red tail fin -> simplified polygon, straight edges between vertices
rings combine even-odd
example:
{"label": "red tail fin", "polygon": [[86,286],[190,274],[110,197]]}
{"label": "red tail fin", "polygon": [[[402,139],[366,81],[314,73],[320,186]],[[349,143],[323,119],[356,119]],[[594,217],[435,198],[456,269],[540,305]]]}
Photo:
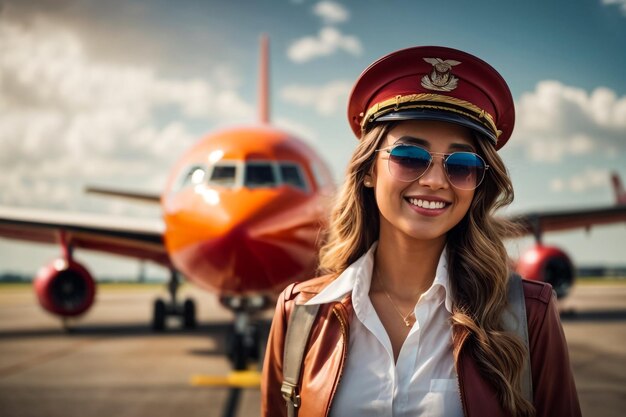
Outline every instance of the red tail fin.
{"label": "red tail fin", "polygon": [[613,172],[611,176],[612,183],[614,191],[616,198],[616,205],[626,205],[626,191],[625,191],[619,175],[617,172]]}
{"label": "red tail fin", "polygon": [[269,40],[267,34],[262,34],[260,40],[260,55],[259,78],[259,98],[258,96],[259,119],[260,123],[269,123],[270,116],[269,111]]}

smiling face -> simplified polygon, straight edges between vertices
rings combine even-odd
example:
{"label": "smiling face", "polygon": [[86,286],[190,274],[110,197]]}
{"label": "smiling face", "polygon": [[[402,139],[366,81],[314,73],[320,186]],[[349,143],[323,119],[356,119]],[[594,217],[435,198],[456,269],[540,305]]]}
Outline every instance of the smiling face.
{"label": "smiling face", "polygon": [[[417,180],[410,182],[404,182],[395,178],[390,174],[388,166],[389,153],[383,151],[377,153],[377,157],[371,173],[371,178],[366,178],[373,185],[380,218],[380,238],[407,238],[444,244],[447,232],[460,222],[467,212],[471,204],[475,190],[463,190],[453,187],[447,178],[441,157],[435,155],[429,169]],[[398,143],[416,144],[434,153],[450,153],[460,151],[475,152],[474,140],[468,129],[454,124],[432,121],[404,121],[392,128],[380,144],[379,149]]]}

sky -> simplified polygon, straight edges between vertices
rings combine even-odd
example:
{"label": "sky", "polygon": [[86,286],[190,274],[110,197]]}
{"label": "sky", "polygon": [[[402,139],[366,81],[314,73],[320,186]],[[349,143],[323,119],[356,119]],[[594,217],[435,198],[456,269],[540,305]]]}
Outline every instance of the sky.
{"label": "sky", "polygon": [[[516,104],[516,124],[513,136],[501,152],[515,185],[516,200],[504,215],[546,209],[598,207],[615,203],[608,176],[614,171],[626,179],[626,0],[444,1],[399,0],[323,1],[301,0],[231,1],[25,0],[0,0],[0,205],[7,206],[158,218],[159,208],[83,194],[84,186],[95,185],[160,193],[171,168],[186,149],[208,133],[228,126],[254,123],[257,118],[258,43],[261,32],[270,38],[272,123],[310,143],[329,164],[339,185],[356,142],[346,119],[347,100],[354,81],[370,63],[392,51],[418,45],[442,45],[467,51],[492,64],[508,82]],[[626,225],[620,224],[579,231],[545,234],[545,243],[560,246],[580,265],[623,265],[626,245]],[[59,248],[0,240],[0,269],[31,274],[58,254]],[[77,252],[96,277],[109,274],[137,275],[137,262]],[[513,256],[533,243],[529,238],[509,244]]]}

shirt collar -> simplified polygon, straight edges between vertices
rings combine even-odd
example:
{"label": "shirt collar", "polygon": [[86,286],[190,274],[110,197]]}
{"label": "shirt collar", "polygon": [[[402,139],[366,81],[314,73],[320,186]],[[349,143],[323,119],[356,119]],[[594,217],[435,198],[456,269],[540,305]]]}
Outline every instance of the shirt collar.
{"label": "shirt collar", "polygon": [[[333,281],[320,292],[305,304],[310,305],[323,304],[335,301],[340,301],[346,294],[350,293],[361,296],[369,294],[374,261],[374,254],[378,242],[375,242],[369,250],[347,268]],[[449,283],[449,278],[447,256],[446,248],[444,248],[438,262],[435,278],[430,288],[424,293],[423,297],[426,298],[434,297],[438,287],[442,287],[445,294],[445,307],[451,314],[453,303]]]}
{"label": "shirt collar", "polygon": [[444,248],[438,262],[435,278],[430,288],[421,296],[426,299],[433,297],[439,287],[443,288],[445,296],[445,309],[452,313],[453,300],[451,295],[449,275],[448,266],[447,247]]}
{"label": "shirt collar", "polygon": [[375,242],[366,253],[345,269],[340,275],[318,294],[308,301],[306,305],[324,304],[334,301],[339,301],[347,294],[352,292],[357,281],[366,282],[368,287],[371,280],[371,276],[373,268],[374,258],[374,253],[377,246],[377,242]]}

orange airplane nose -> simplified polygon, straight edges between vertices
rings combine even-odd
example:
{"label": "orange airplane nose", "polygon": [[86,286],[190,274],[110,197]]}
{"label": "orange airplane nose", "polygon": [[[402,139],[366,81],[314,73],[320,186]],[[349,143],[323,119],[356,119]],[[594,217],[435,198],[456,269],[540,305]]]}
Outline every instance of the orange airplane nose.
{"label": "orange airplane nose", "polygon": [[198,285],[225,293],[241,293],[278,290],[288,282],[311,277],[316,266],[317,243],[321,205],[317,199],[287,186],[277,188],[226,190],[218,194],[200,196],[205,202],[194,204],[199,210],[166,214],[166,243],[175,265],[188,278]]}

